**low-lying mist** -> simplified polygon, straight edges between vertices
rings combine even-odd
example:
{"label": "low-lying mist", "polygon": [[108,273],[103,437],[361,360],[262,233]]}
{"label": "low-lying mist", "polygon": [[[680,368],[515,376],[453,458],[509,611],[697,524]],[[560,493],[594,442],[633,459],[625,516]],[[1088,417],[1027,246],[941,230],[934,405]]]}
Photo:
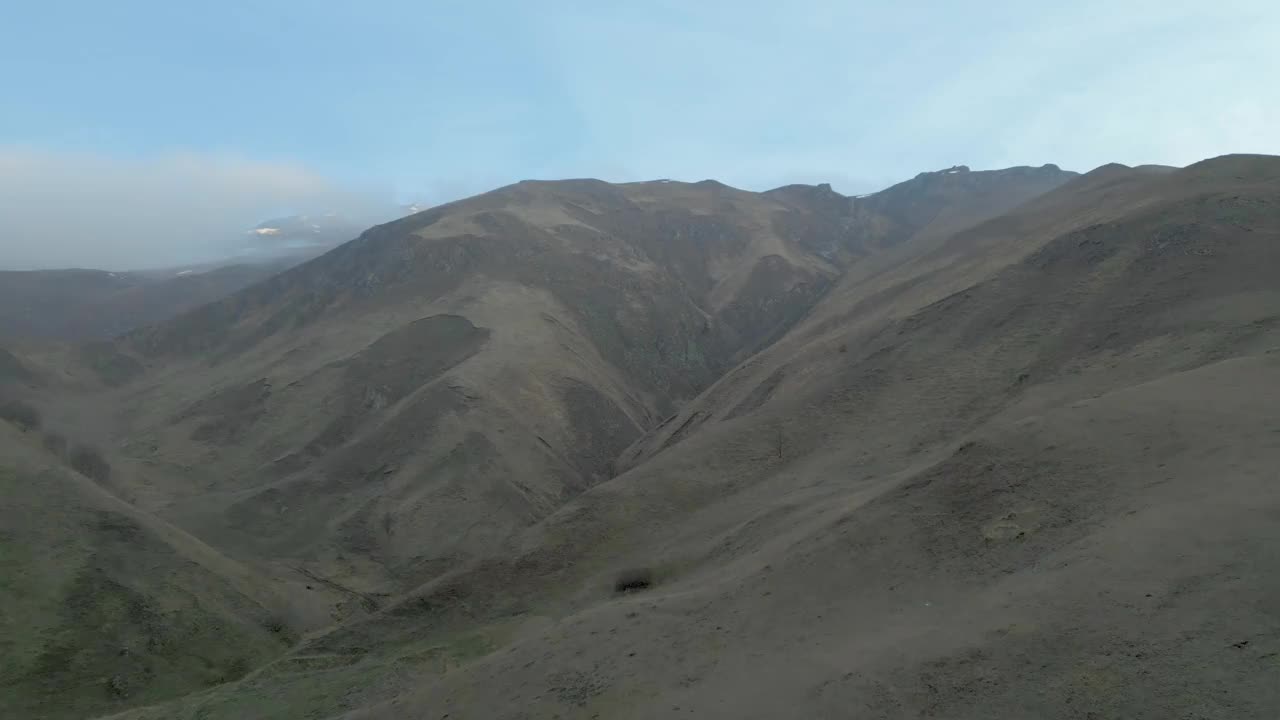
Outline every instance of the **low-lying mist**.
{"label": "low-lying mist", "polygon": [[247,231],[265,219],[296,214],[337,214],[357,228],[391,219],[400,213],[389,192],[347,187],[295,165],[213,154],[179,153],[142,159],[110,157],[96,154],[46,151],[19,147],[0,147],[0,270],[17,270],[74,267],[113,270],[157,268],[229,258],[243,252]]}

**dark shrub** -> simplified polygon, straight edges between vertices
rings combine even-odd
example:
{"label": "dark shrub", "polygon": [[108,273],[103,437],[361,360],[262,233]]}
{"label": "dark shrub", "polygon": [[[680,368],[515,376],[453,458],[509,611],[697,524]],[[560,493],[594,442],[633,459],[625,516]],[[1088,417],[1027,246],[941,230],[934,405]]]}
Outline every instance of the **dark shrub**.
{"label": "dark shrub", "polygon": [[77,445],[71,452],[68,459],[70,465],[73,469],[89,478],[99,482],[108,482],[111,476],[111,466],[97,449],[86,445]]}
{"label": "dark shrub", "polygon": [[653,584],[654,580],[652,571],[646,568],[635,568],[620,572],[614,582],[614,591],[619,593],[645,590]]}
{"label": "dark shrub", "polygon": [[132,688],[129,679],[122,675],[114,675],[106,681],[106,688],[109,694],[117,698],[127,698],[131,693]]}

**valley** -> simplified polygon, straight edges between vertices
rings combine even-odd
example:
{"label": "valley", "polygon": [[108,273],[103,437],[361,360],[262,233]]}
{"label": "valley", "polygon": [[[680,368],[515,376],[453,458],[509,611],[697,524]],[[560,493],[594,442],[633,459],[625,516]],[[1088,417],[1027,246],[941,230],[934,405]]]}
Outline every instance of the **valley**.
{"label": "valley", "polygon": [[527,181],[395,219],[302,263],[184,294],[163,318],[96,302],[103,317],[130,316],[119,333],[29,335],[0,343],[0,480],[5,486],[0,563],[5,608],[0,696],[23,717],[242,718],[1064,717],[1197,718],[1262,717],[1280,704],[1280,532],[1280,158],[1232,154],[1181,167],[1107,165],[1080,175],[1052,166],[930,172],[868,196],[847,197],[822,184],[749,192],[715,182]]}

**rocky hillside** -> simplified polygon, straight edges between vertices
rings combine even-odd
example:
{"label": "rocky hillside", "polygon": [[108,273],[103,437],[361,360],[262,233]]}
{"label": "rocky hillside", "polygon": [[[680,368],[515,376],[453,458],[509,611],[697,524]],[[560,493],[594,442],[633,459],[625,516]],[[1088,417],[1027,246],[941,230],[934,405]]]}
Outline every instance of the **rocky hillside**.
{"label": "rocky hillside", "polygon": [[[393,571],[401,584],[369,613],[353,613],[248,678],[127,717],[553,718],[766,717],[1267,717],[1280,700],[1272,680],[1280,623],[1270,608],[1277,597],[1274,518],[1280,501],[1272,476],[1280,457],[1280,295],[1270,271],[1280,263],[1280,160],[1237,155],[1175,171],[1107,166],[1001,212],[988,205],[935,214],[898,240],[838,244],[851,260],[780,337],[737,364],[652,429],[638,412],[631,433],[646,432],[615,462],[616,476],[572,488],[495,542],[434,565]],[[388,539],[467,515],[467,501],[486,491],[485,507],[510,507],[483,468],[509,461],[519,421],[556,416],[550,404],[520,406],[510,426],[477,420],[531,396],[537,345],[494,357],[517,303],[483,316],[471,299],[386,330],[340,361],[309,330],[330,314],[369,313],[369,297],[353,292],[322,300],[285,326],[324,367],[296,385],[333,398],[314,421],[313,439],[346,416],[384,429],[314,454],[312,471],[271,485],[279,504],[265,505],[258,475],[215,473],[195,496],[208,513],[158,502],[158,512],[243,556],[251,546],[218,535],[217,524],[244,517],[236,532],[250,536],[271,522],[293,534],[253,550],[261,557],[291,557],[313,575],[343,566],[319,562],[318,537],[349,563],[343,582],[397,566],[395,542],[377,538],[377,518],[390,515]],[[140,378],[116,393],[136,399],[135,428],[158,401],[201,411],[150,441],[171,464],[183,439],[231,395],[198,405],[176,395],[176,377],[225,373],[255,357],[263,369],[295,366],[261,332],[260,287],[240,307],[252,322],[182,336],[169,329],[137,336],[121,349],[138,363]],[[354,447],[415,448],[441,442],[447,453],[405,456],[374,474],[340,469]],[[386,397],[337,390],[369,372],[386,373]],[[440,411],[419,436],[405,436],[390,414]],[[700,304],[729,363],[737,350],[712,303]],[[266,419],[281,381],[259,372],[270,382],[234,402],[262,401]],[[778,203],[792,213],[826,190],[790,188]],[[528,461],[500,471],[505,482],[525,482],[542,470]],[[796,252],[794,266],[821,268],[842,255]],[[399,288],[393,268],[379,265],[377,289]],[[634,390],[638,407],[664,387],[652,380]],[[396,405],[403,388],[417,385],[421,405]],[[479,371],[510,366],[518,356],[522,371],[487,377]],[[847,215],[813,218],[814,226],[840,228]],[[547,421],[537,432],[554,449],[563,447]],[[266,435],[271,424],[254,419],[247,434]],[[349,514],[390,494],[397,502]],[[396,246],[414,259],[418,239]],[[297,284],[272,291],[300,298]],[[299,507],[314,527],[290,518]],[[227,476],[244,485],[220,491]]]}
{"label": "rocky hillside", "polygon": [[[703,408],[730,369],[759,366],[758,356],[808,328],[858,268],[907,262],[938,238],[997,216],[1071,180],[1073,174],[1049,168],[928,173],[872,197],[847,199],[822,187],[791,187],[757,195],[709,182],[614,185],[590,180],[522,183],[376,227],[330,253],[172,320],[67,355],[44,356],[58,381],[32,398],[59,433],[99,447],[115,472],[95,484],[161,524],[180,529],[253,572],[274,592],[308,586],[277,611],[288,637],[337,623],[320,646],[269,666],[245,680],[288,702],[289,709],[244,695],[265,717],[359,705],[359,698],[406,690],[382,661],[352,667],[386,618],[408,618],[404,637],[428,663],[465,663],[501,639],[487,631],[442,654],[418,644],[441,631],[434,620],[418,624],[403,597],[420,597],[423,583],[478,582],[449,592],[478,592],[490,567],[521,556],[574,505],[622,481],[617,472],[656,452],[653,441],[673,452],[703,432],[682,408]],[[340,700],[311,685],[317,671],[348,689]],[[167,691],[143,684],[117,703],[150,700]],[[481,621],[506,590],[482,602],[467,601]],[[555,592],[568,605],[581,576]],[[546,577],[519,591],[539,600]],[[591,552],[621,549],[601,535]],[[575,573],[607,570],[587,562]]]}
{"label": "rocky hillside", "polygon": [[[1280,457],[1280,291],[1270,269],[1280,266],[1280,159],[1239,155],[1160,173],[1108,165],[1004,216],[933,242],[851,287],[834,289],[787,336],[730,373],[628,453],[629,471],[579,497],[524,535],[518,552],[425,586],[373,621],[339,630],[310,646],[332,653],[479,633],[501,649],[346,717],[650,717],[667,713],[695,717],[1177,717],[1267,717],[1280,700],[1273,683],[1280,619],[1268,608],[1280,589],[1272,544],[1280,492],[1271,480]],[[648,568],[645,590],[611,591],[634,568]]]}

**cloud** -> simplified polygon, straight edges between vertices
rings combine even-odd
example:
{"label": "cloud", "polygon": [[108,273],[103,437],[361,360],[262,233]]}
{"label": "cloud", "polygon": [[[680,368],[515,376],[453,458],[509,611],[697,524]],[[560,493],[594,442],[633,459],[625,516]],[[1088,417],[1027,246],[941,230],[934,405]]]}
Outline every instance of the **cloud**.
{"label": "cloud", "polygon": [[344,187],[299,166],[210,153],[178,153],[142,159],[0,146],[0,269],[86,267],[113,270],[148,268],[219,259],[230,254],[249,228],[266,219],[286,214],[336,212],[372,223],[390,216],[393,207],[389,194]]}

